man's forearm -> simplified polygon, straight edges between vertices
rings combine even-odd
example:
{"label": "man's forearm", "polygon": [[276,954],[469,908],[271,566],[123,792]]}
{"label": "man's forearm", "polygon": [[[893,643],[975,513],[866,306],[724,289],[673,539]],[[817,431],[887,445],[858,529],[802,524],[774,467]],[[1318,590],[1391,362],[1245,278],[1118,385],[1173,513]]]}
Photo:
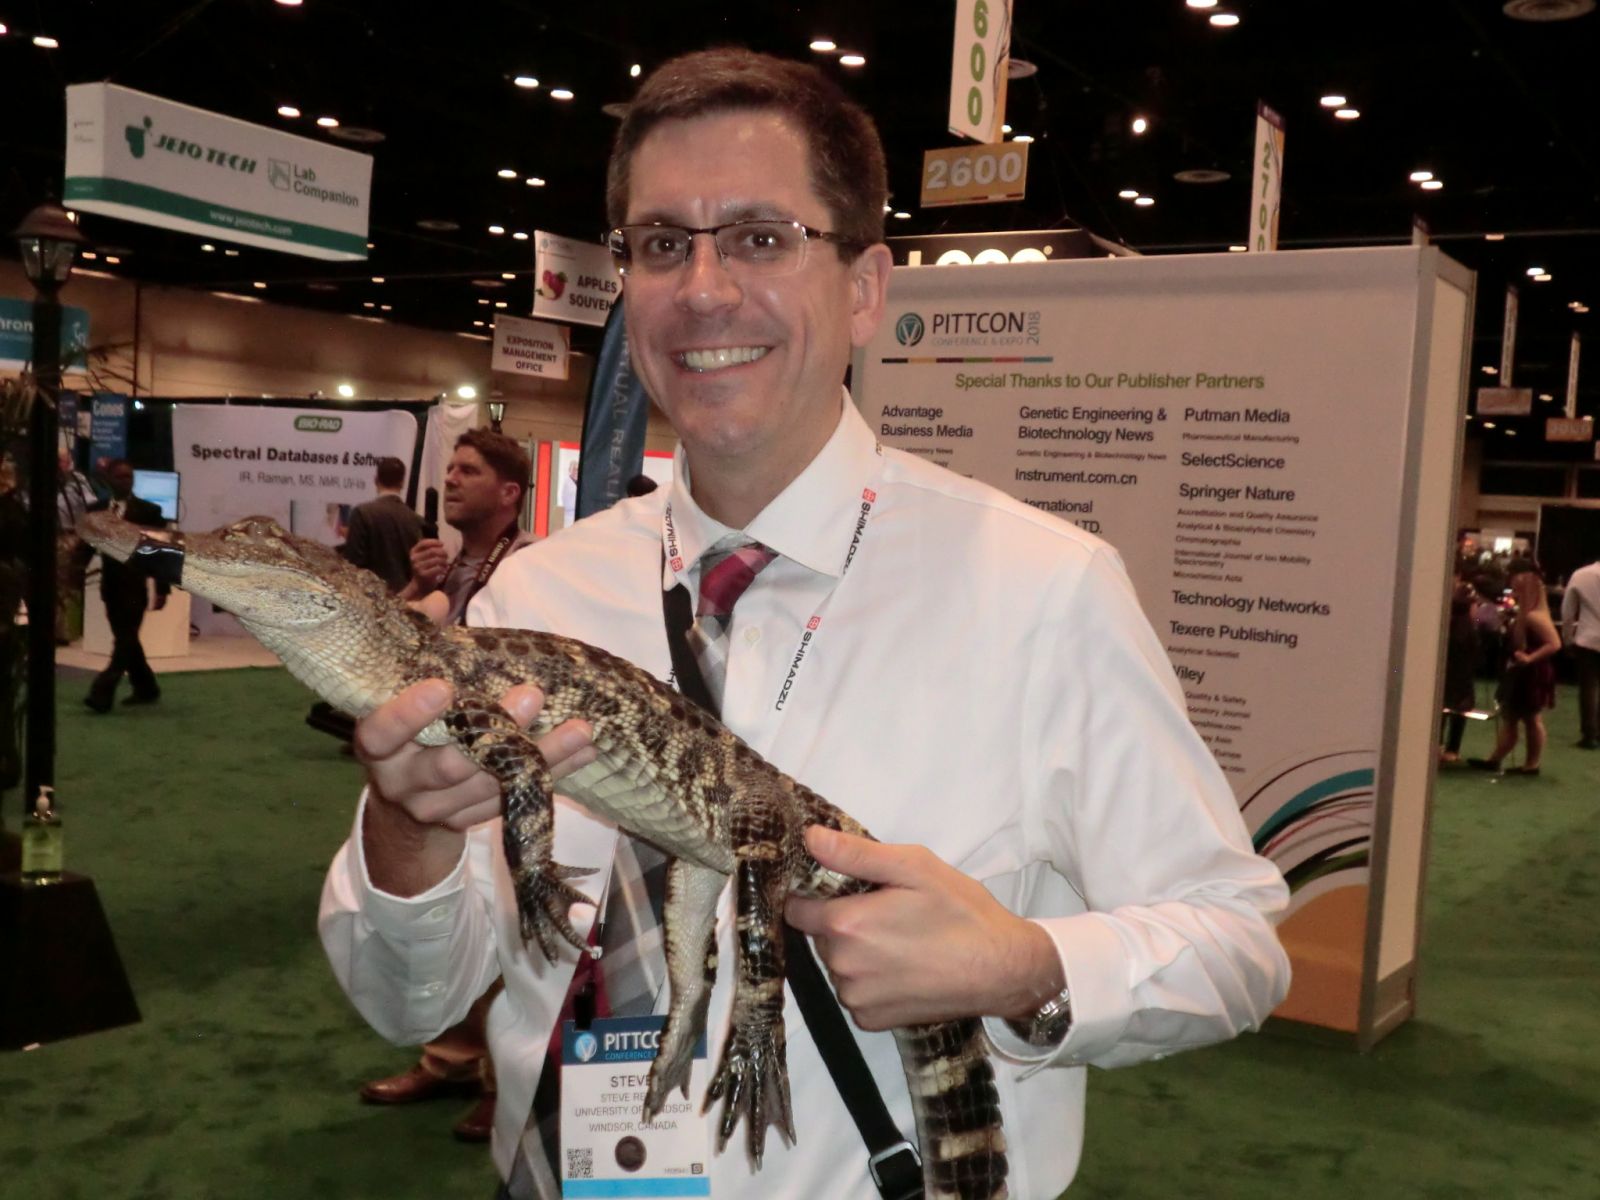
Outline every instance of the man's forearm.
{"label": "man's forearm", "polygon": [[406,897],[417,895],[435,886],[449,875],[461,858],[466,835],[441,825],[430,825],[415,821],[404,810],[382,798],[375,790],[369,791],[362,827],[363,852],[369,880],[375,888],[395,896]]}

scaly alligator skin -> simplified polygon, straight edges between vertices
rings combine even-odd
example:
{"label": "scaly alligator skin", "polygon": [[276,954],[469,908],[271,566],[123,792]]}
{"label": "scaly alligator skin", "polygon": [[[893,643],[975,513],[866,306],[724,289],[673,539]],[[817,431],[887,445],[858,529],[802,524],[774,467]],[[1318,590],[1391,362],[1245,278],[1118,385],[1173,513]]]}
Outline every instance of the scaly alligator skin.
{"label": "scaly alligator skin", "polygon": [[[647,1089],[645,1120],[655,1117],[675,1087],[686,1093],[693,1047],[704,1027],[717,964],[713,914],[727,876],[735,878],[738,967],[729,1037],[706,1099],[723,1099],[718,1151],[744,1117],[752,1160],[759,1169],[768,1124],[794,1141],[784,1042],[782,913],[788,893],[831,898],[872,888],[824,869],[804,850],[802,831],[813,823],[866,835],[859,823],[765,761],[718,721],[638,667],[599,649],[561,636],[516,630],[436,626],[389,595],[378,577],[351,566],[326,547],[293,537],[268,518],[248,518],[208,534],[179,535],[158,546],[146,531],[102,512],[79,519],[86,540],[118,560],[149,558],[172,574],[181,551],[181,586],[231,612],[300,679],[334,706],[360,718],[418,679],[441,677],[454,686],[452,706],[416,738],[425,746],[452,742],[501,783],[504,849],[515,887],[523,934],[553,960],[561,939],[584,948],[568,919],[569,904],[589,902],[566,882],[591,870],[552,862],[552,779],[534,739],[571,717],[590,722],[599,759],[562,781],[561,792],[671,855],[665,918],[671,1007]],[[927,1197],[993,1198],[1007,1196],[1005,1144],[994,1077],[977,1019],[895,1030],[915,1112]],[[535,683],[546,698],[535,727],[524,733],[497,702],[508,688]]]}

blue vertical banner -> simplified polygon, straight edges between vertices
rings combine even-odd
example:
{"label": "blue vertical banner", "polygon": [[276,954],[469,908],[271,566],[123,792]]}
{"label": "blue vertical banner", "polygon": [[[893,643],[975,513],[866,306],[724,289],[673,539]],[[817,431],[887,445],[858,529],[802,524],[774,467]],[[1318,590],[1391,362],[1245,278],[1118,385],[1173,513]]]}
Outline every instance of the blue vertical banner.
{"label": "blue vertical banner", "polygon": [[128,397],[114,393],[97,393],[92,397],[91,438],[91,472],[97,475],[102,460],[126,458],[127,452]]}
{"label": "blue vertical banner", "polygon": [[[0,366],[22,366],[32,362],[33,301],[0,296]],[[89,313],[83,308],[65,305],[61,309],[61,364],[64,370],[84,366],[89,338]]]}
{"label": "blue vertical banner", "polygon": [[613,305],[607,318],[589,394],[582,433],[576,516],[580,518],[604,510],[626,494],[626,485],[642,471],[649,400],[631,365],[621,302]]}

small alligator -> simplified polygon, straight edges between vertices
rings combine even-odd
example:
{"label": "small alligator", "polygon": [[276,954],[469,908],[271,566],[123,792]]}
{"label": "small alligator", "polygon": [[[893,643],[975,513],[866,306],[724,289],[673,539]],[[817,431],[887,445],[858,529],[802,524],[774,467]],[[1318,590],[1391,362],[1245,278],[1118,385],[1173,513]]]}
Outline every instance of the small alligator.
{"label": "small alligator", "polygon": [[[570,638],[532,631],[453,626],[442,629],[389,595],[382,581],[319,544],[292,536],[267,517],[247,518],[208,534],[156,534],[102,512],[80,518],[79,530],[90,543],[115,559],[134,562],[231,612],[303,682],[339,709],[361,718],[416,680],[441,677],[455,688],[451,707],[416,737],[424,745],[454,744],[500,783],[504,808],[503,839],[524,935],[553,962],[561,940],[585,948],[567,917],[570,903],[591,903],[566,881],[590,871],[552,862],[552,778],[534,739],[572,717],[591,724],[598,760],[562,781],[560,792],[670,855],[665,922],[671,1005],[647,1088],[643,1118],[653,1120],[675,1087],[687,1094],[693,1048],[704,1029],[716,966],[714,912],[727,877],[735,877],[739,960],[730,1033],[706,1100],[723,1099],[718,1151],[745,1116],[750,1154],[758,1169],[769,1124],[794,1142],[783,1025],[784,903],[788,893],[825,898],[871,890],[873,885],[826,870],[804,849],[803,830],[814,823],[868,837],[853,819],[763,759],[716,719],[643,670],[603,650]],[[985,1200],[1007,1196],[1005,1145],[997,1092],[978,1019],[895,1029],[916,1120],[927,1196]],[[528,682],[542,689],[545,705],[527,733],[497,703],[507,689]]]}

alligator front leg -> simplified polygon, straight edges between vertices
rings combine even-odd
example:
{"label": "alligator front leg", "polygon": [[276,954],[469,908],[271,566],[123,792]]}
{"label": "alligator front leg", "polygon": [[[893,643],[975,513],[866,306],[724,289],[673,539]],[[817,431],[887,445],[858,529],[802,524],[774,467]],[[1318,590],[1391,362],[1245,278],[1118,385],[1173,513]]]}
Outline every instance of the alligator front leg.
{"label": "alligator front leg", "polygon": [[726,877],[723,872],[700,866],[681,858],[669,863],[664,918],[671,1004],[657,1056],[651,1067],[643,1118],[649,1124],[661,1110],[675,1087],[687,1098],[695,1045],[705,1031],[707,1010],[717,971],[715,919],[718,902]]}
{"label": "alligator front leg", "polygon": [[784,984],[783,904],[789,888],[789,837],[778,804],[743,804],[744,810],[731,822],[737,863],[735,878],[739,958],[730,1035],[707,1093],[707,1102],[726,1096],[718,1137],[718,1152],[723,1149],[742,1115],[747,1118],[750,1155],[757,1170],[761,1166],[767,1125],[774,1124],[792,1145],[795,1139],[786,1062],[783,1016]]}
{"label": "alligator front leg", "polygon": [[548,961],[556,961],[560,938],[583,950],[586,942],[572,927],[568,914],[571,903],[594,903],[564,881],[589,874],[592,869],[563,866],[552,861],[553,829],[552,801],[553,783],[548,764],[533,740],[500,705],[472,696],[458,696],[441,719],[465,754],[500,782],[503,806],[503,841],[506,860],[514,883],[524,940],[536,942]]}

